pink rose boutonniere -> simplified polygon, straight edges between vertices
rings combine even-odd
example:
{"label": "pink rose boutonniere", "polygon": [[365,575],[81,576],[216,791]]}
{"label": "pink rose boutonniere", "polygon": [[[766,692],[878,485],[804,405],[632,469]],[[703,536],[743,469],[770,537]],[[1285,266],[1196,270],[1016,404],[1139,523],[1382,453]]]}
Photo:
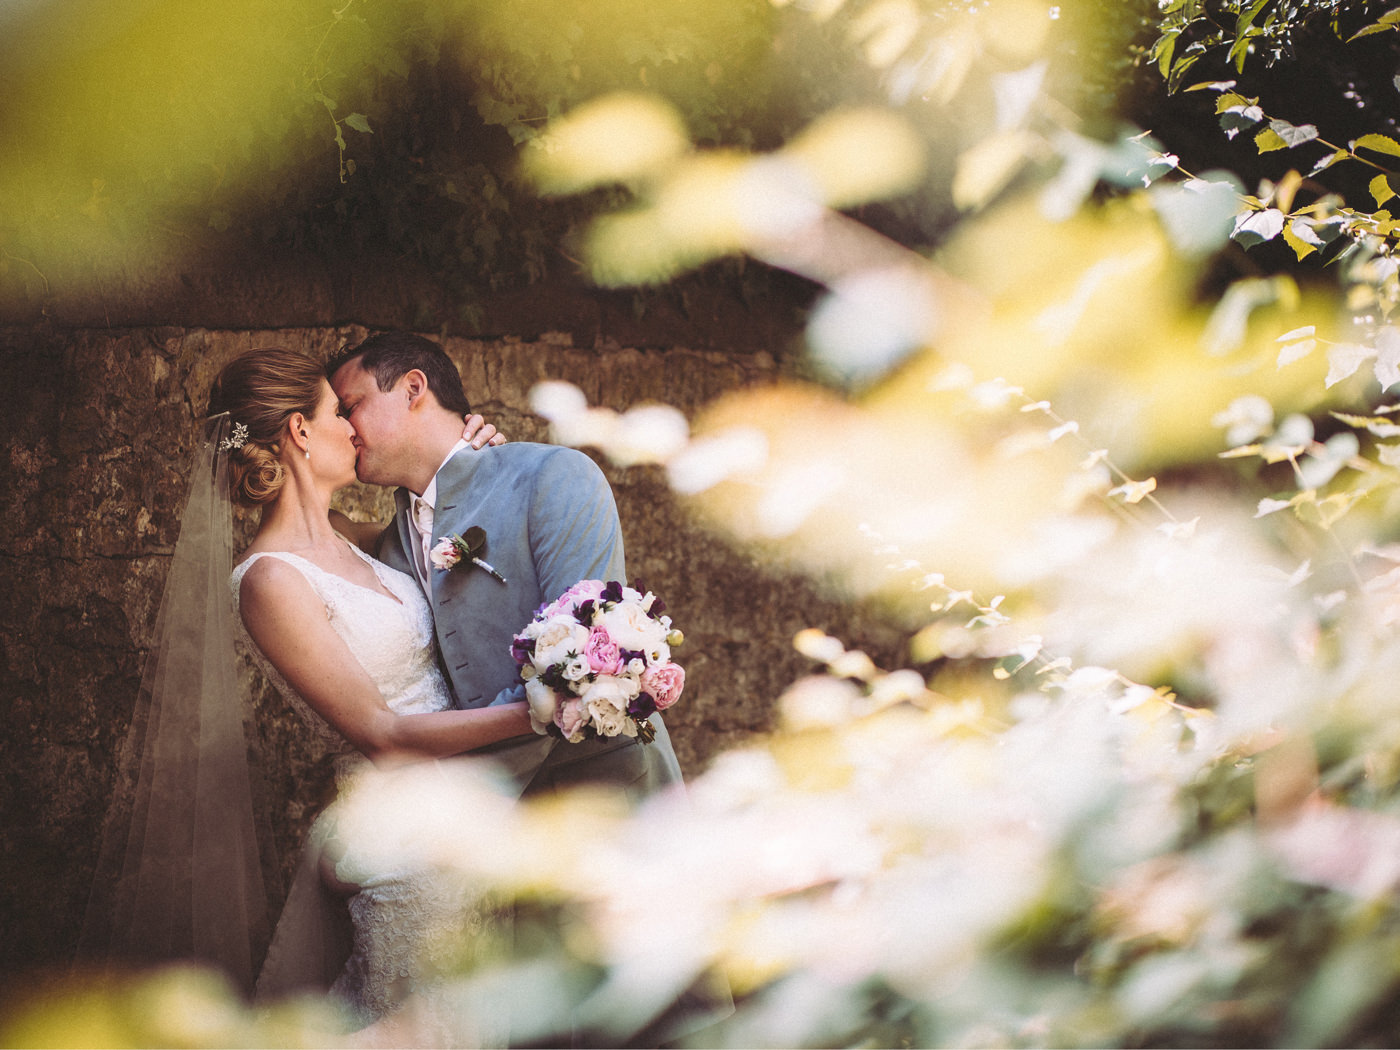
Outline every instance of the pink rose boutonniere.
{"label": "pink rose boutonniere", "polygon": [[429,558],[434,568],[448,572],[458,567],[464,559],[481,568],[502,583],[507,582],[503,575],[478,555],[484,553],[486,542],[486,531],[478,526],[473,526],[464,533],[444,535],[430,551]]}

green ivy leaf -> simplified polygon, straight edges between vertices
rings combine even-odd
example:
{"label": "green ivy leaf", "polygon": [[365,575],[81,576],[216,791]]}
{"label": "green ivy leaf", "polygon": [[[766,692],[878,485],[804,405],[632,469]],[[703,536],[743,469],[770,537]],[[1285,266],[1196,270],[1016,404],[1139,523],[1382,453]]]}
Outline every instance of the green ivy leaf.
{"label": "green ivy leaf", "polygon": [[373,134],[365,114],[357,113],[352,113],[344,118],[344,122],[353,129],[359,132],[367,134]]}

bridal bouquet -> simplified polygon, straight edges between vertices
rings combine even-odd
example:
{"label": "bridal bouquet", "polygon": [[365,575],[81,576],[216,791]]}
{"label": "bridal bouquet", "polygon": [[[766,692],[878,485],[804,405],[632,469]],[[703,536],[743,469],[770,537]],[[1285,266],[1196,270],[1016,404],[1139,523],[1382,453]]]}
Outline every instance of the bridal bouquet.
{"label": "bridal bouquet", "polygon": [[667,709],[679,699],[684,685],[684,670],[671,660],[671,648],[684,641],[681,632],[673,628],[660,598],[613,581],[582,580],[555,600],[541,607],[512,643],[512,653],[525,686],[532,725],[538,734],[552,734],[574,743],[598,736],[633,736],[648,744],[655,733],[647,719],[654,711]]}

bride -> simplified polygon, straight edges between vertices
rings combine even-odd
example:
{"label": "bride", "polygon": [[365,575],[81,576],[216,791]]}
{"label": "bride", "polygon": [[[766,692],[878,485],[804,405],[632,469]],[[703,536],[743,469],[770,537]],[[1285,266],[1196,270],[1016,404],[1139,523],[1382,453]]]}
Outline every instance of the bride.
{"label": "bride", "polygon": [[[228,595],[268,677],[340,755],[335,772],[341,790],[371,767],[388,768],[451,756],[532,731],[525,703],[455,711],[437,665],[430,612],[418,583],[358,550],[345,536],[354,524],[330,511],[331,494],[354,481],[357,451],[335,395],[316,361],[293,351],[264,348],[242,355],[221,371],[210,392],[209,416],[162,608],[159,636],[123,761],[138,768],[130,824],[106,835],[84,940],[99,952],[207,958],[246,983],[256,954],[261,865],[246,765],[231,643],[236,627]],[[430,981],[431,939],[444,928],[460,928],[474,910],[468,891],[410,863],[398,864],[337,834],[334,802],[318,819],[256,984],[260,999],[316,984],[338,965],[332,994],[361,1026],[385,1018]],[[232,569],[230,500],[262,511],[255,538]],[[333,932],[339,894],[348,899],[353,938],[347,959]]]}

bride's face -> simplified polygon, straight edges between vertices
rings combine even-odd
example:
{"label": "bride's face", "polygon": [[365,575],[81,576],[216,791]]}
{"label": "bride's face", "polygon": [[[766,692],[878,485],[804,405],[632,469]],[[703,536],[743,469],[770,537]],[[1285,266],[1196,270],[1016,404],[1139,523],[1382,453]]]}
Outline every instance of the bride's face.
{"label": "bride's face", "polygon": [[308,422],[310,461],[317,474],[332,479],[338,488],[355,482],[356,450],[352,441],[354,430],[349,421],[339,414],[339,400],[328,381],[323,381],[321,394],[314,415]]}

